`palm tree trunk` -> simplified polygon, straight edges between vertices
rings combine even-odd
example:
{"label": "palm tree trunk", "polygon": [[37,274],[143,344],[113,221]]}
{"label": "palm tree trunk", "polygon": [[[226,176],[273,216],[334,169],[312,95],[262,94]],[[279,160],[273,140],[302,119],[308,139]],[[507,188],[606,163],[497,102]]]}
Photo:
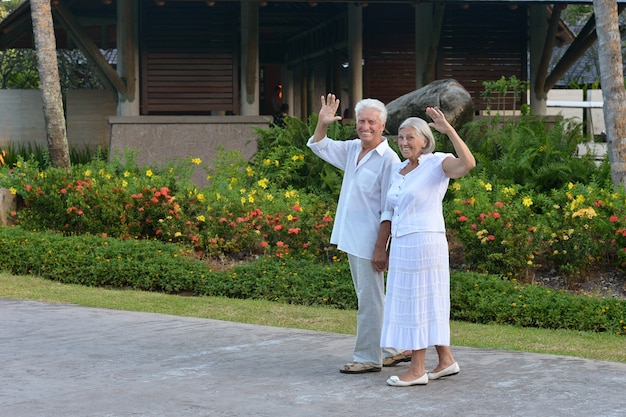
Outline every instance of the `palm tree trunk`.
{"label": "palm tree trunk", "polygon": [[616,0],[593,0],[594,11],[596,22],[601,80],[601,86],[604,102],[603,111],[606,128],[608,151],[611,167],[612,179],[615,186],[626,185],[626,92],[624,84],[620,34],[618,22],[618,8]]}
{"label": "palm tree trunk", "polygon": [[56,46],[50,2],[49,0],[31,0],[30,3],[33,26],[33,32],[38,62],[38,72],[39,72],[48,145],[51,161],[53,166],[69,170],[70,166],[69,150],[66,132],[66,125],[61,92],[56,50]]}

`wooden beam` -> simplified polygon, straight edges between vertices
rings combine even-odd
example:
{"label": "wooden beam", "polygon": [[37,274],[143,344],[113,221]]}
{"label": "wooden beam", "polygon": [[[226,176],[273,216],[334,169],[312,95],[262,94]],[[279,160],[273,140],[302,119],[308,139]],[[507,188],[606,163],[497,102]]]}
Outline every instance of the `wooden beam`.
{"label": "wooden beam", "polygon": [[106,86],[113,91],[122,95],[127,95],[127,86],[114,69],[107,61],[93,40],[89,38],[83,29],[71,13],[63,3],[58,3],[53,9],[54,16],[65,29],[72,40],[90,63],[94,66],[95,70],[99,73],[101,79]]}
{"label": "wooden beam", "polygon": [[554,46],[556,34],[559,27],[561,12],[561,7],[557,5],[552,8],[552,9],[548,25],[548,29],[547,31],[541,58],[537,70],[537,75],[535,83],[535,93],[538,97],[548,92],[545,89],[546,81],[550,60]]}

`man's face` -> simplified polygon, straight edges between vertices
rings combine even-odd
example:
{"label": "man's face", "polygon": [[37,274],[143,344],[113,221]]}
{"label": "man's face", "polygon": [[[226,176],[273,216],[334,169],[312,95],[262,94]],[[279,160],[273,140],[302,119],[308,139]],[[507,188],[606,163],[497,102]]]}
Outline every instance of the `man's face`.
{"label": "man's face", "polygon": [[377,146],[382,140],[382,136],[385,126],[385,124],[381,122],[379,113],[376,109],[365,108],[360,111],[357,117],[357,132],[359,137],[365,146]]}

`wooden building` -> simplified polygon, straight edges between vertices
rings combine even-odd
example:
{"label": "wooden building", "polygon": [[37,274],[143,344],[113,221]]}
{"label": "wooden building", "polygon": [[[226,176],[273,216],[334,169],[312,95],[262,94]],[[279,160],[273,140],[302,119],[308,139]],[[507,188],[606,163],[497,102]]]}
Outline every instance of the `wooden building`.
{"label": "wooden building", "polygon": [[[374,97],[387,102],[438,79],[456,79],[471,93],[477,111],[486,107],[481,97],[484,82],[512,76],[531,82],[531,107],[538,113],[544,110],[547,92],[596,38],[592,19],[577,39],[559,20],[560,12],[567,4],[593,2],[573,0],[560,1],[458,0],[427,1],[405,0],[317,0],[51,0],[58,48],[79,48],[97,70],[104,84],[118,99],[117,113],[110,118],[112,129],[134,124],[236,123],[246,117],[253,124],[263,123],[259,116],[272,114],[272,97],[276,86],[280,86],[280,99],[290,104],[290,114],[304,119],[319,108],[319,96],[331,90],[341,97],[343,109],[348,116],[355,103],[363,97]],[[27,1],[0,23],[0,49],[33,47],[29,5]],[[560,63],[549,73],[547,62],[555,46],[569,48]],[[117,49],[117,62],[112,64],[102,57],[102,49]],[[618,0],[621,12],[626,0]]]}

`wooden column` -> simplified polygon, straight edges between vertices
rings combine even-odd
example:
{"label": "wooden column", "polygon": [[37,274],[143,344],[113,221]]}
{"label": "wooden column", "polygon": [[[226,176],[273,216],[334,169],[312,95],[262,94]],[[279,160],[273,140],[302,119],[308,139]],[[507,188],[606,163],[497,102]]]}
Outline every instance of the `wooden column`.
{"label": "wooden column", "polygon": [[350,86],[349,95],[349,111],[347,115],[350,118],[354,118],[354,108],[357,102],[363,98],[363,70],[362,66],[363,54],[363,27],[362,8],[357,4],[348,4],[348,25],[349,61]]}
{"label": "wooden column", "polygon": [[259,115],[259,99],[260,98],[259,85],[259,6],[257,2],[247,1],[242,1],[241,4],[241,101],[241,114],[250,116]]}
{"label": "wooden column", "polygon": [[117,112],[118,116],[139,116],[139,77],[138,28],[139,23],[138,14],[138,0],[127,0],[118,3],[117,10],[117,74],[126,82],[127,90],[125,94],[118,94],[118,107]]}

